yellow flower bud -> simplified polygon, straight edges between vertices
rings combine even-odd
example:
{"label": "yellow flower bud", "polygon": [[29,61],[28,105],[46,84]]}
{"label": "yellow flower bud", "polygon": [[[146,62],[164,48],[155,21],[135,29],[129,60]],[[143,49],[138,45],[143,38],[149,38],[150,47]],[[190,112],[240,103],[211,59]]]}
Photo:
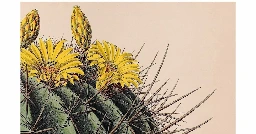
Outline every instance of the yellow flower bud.
{"label": "yellow flower bud", "polygon": [[92,34],[91,36],[92,32],[91,27],[87,18],[81,10],[79,6],[74,6],[73,11],[71,18],[71,29],[73,36],[75,39],[77,44],[82,48],[83,48],[87,49],[89,46],[91,42]]}
{"label": "yellow flower bud", "polygon": [[20,35],[21,47],[23,48],[27,48],[37,37],[39,33],[40,26],[39,22],[40,24],[40,18],[37,10],[35,9],[33,10],[26,15],[23,19],[20,24]]}

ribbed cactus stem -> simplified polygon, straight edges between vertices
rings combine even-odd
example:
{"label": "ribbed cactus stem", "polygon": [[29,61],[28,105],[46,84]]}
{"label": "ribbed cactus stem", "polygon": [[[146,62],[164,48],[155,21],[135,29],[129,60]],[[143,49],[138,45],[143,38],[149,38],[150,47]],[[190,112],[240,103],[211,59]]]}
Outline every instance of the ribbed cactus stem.
{"label": "ribbed cactus stem", "polygon": [[[31,124],[33,124],[30,128],[31,131],[36,131],[40,130],[49,129],[51,133],[62,133],[75,133],[75,130],[73,125],[68,123],[67,121],[68,119],[68,115],[63,112],[63,108],[62,106],[63,104],[59,96],[55,95],[51,92],[50,93],[49,87],[42,83],[38,83],[36,79],[34,78],[29,78],[30,88],[33,88],[29,96],[30,100],[34,103],[32,105],[30,102],[30,107],[31,115],[32,119]],[[21,78],[21,79],[23,83],[26,83],[26,77],[24,74]]]}

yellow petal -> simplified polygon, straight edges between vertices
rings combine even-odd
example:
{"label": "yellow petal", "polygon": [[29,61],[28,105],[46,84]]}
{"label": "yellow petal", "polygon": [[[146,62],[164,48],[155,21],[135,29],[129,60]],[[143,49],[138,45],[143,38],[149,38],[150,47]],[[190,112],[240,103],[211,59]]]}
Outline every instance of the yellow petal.
{"label": "yellow petal", "polygon": [[105,64],[99,64],[99,68],[101,68],[105,67]]}
{"label": "yellow petal", "polygon": [[101,55],[102,55],[104,59],[108,59],[107,58],[106,54],[103,48],[102,47],[101,43],[98,41],[96,41],[96,44],[99,50],[100,54]]}
{"label": "yellow petal", "polygon": [[111,46],[111,57],[112,55],[111,60],[114,60],[115,59],[115,55],[116,51],[114,50],[116,50],[114,45],[112,43]]}
{"label": "yellow petal", "polygon": [[45,80],[46,82],[47,78],[45,74],[44,73],[43,76],[43,80]]}
{"label": "yellow petal", "polygon": [[72,53],[74,54],[69,54],[64,57],[58,61],[57,60],[58,64],[61,64],[66,62],[76,60],[80,60],[76,58],[74,58],[80,54],[77,53]]}
{"label": "yellow petal", "polygon": [[125,79],[128,81],[126,82],[132,83],[137,89],[138,87],[138,83],[136,81],[129,79]]}
{"label": "yellow petal", "polygon": [[123,77],[125,79],[133,79],[139,82],[140,83],[142,83],[141,79],[139,78],[137,74],[124,74]]}
{"label": "yellow petal", "polygon": [[99,60],[98,58],[98,63],[104,63],[105,61],[105,59],[101,58]]}
{"label": "yellow petal", "polygon": [[73,75],[73,77],[75,80],[79,80],[78,76],[77,75]]}
{"label": "yellow petal", "polygon": [[38,60],[35,55],[26,49],[22,48],[21,48],[23,53],[30,57],[32,60],[37,61],[38,61]]}
{"label": "yellow petal", "polygon": [[31,46],[32,53],[37,57],[40,63],[42,63],[41,55],[39,49],[36,47],[34,43],[32,43]]}
{"label": "yellow petal", "polygon": [[99,50],[98,49],[90,48],[88,51],[87,57],[90,57],[95,54],[99,53]]}
{"label": "yellow petal", "polygon": [[28,38],[29,34],[26,33],[23,37],[24,37],[24,41],[26,41]]}
{"label": "yellow petal", "polygon": [[129,84],[128,81],[126,79],[122,79],[123,83],[124,81],[124,86],[125,84],[128,88],[130,86],[130,82]]}
{"label": "yellow petal", "polygon": [[55,85],[57,88],[60,84],[60,82],[57,82]]}
{"label": "yellow petal", "polygon": [[97,52],[98,48],[96,44],[92,44],[90,47],[91,50],[96,50]]}
{"label": "yellow petal", "polygon": [[96,60],[100,58],[101,56],[98,54],[94,54],[87,59],[89,60]]}
{"label": "yellow petal", "polygon": [[118,63],[115,63],[119,66],[117,67],[123,67],[134,62],[137,62],[135,60],[131,59],[126,59]]}
{"label": "yellow petal", "polygon": [[69,79],[72,78],[72,75],[68,74],[67,75]]}
{"label": "yellow petal", "polygon": [[101,81],[105,81],[106,79],[107,77],[108,79],[107,75],[108,77],[108,73],[105,73],[101,75],[98,79]]}
{"label": "yellow petal", "polygon": [[102,90],[107,88],[106,82],[107,84],[107,81],[101,81],[99,85],[99,88],[97,89]]}
{"label": "yellow petal", "polygon": [[65,72],[68,73],[75,73],[79,74],[84,75],[84,73],[81,69],[77,68],[68,68],[70,69],[66,69]]}
{"label": "yellow petal", "polygon": [[106,67],[102,67],[104,68],[100,68],[98,71],[100,76],[106,73]]}
{"label": "yellow petal", "polygon": [[35,77],[36,75],[37,74],[29,73],[28,76],[31,77]]}
{"label": "yellow petal", "polygon": [[74,86],[74,79],[72,78],[69,79],[70,83],[72,83]]}
{"label": "yellow petal", "polygon": [[65,82],[64,81],[63,86],[66,86],[67,84],[67,82]]}
{"label": "yellow petal", "polygon": [[73,49],[74,48],[69,48],[60,53],[56,59],[57,61],[63,58],[67,55],[69,54],[67,53],[70,53]]}
{"label": "yellow petal", "polygon": [[90,64],[90,66],[97,65],[99,63],[96,61],[92,61]]}
{"label": "yellow petal", "polygon": [[62,72],[62,75],[64,79],[67,79],[67,72]]}
{"label": "yellow petal", "polygon": [[131,58],[133,55],[130,53],[123,53],[122,56],[126,58]]}
{"label": "yellow petal", "polygon": [[60,70],[61,71],[69,68],[79,66],[77,65],[81,65],[83,64],[79,61],[74,61],[70,62],[67,64],[61,67]]}
{"label": "yellow petal", "polygon": [[123,88],[125,83],[122,81],[120,81],[121,87]]}
{"label": "yellow petal", "polygon": [[36,70],[30,70],[30,73],[35,74],[33,73],[38,73],[38,71]]}
{"label": "yellow petal", "polygon": [[117,84],[117,83],[121,82],[117,79],[113,79],[112,82],[113,83]]}
{"label": "yellow petal", "polygon": [[64,44],[64,42],[67,40],[62,40],[58,42],[54,50],[53,57],[52,57],[54,61],[56,57],[57,58],[58,55],[62,48]]}
{"label": "yellow petal", "polygon": [[61,76],[60,75],[56,75],[58,76],[54,79],[57,81],[60,81]]}
{"label": "yellow petal", "polygon": [[139,65],[137,64],[130,64],[126,65],[119,69],[124,71],[127,70],[131,70],[131,71],[135,69],[138,69],[139,67]]}
{"label": "yellow petal", "polygon": [[132,57],[130,53],[125,53],[119,56],[115,59],[115,64],[118,64],[124,60],[128,59],[132,59]]}
{"label": "yellow petal", "polygon": [[121,72],[119,73],[123,75],[124,74],[131,73],[135,73],[141,71],[138,69],[132,69],[128,68],[124,69],[120,68],[122,69],[118,68],[118,72]]}
{"label": "yellow petal", "polygon": [[20,56],[23,60],[24,58],[25,63],[29,65],[32,65],[34,62],[32,59],[22,52],[20,52]]}
{"label": "yellow petal", "polygon": [[43,58],[46,64],[48,61],[48,56],[45,44],[43,40],[41,39],[39,39],[40,43],[39,41],[41,51],[43,56]]}
{"label": "yellow petal", "polygon": [[116,51],[117,51],[115,55],[115,59],[114,57],[115,60],[119,57],[121,52],[120,48],[117,47]]}
{"label": "yellow petal", "polygon": [[110,60],[111,57],[109,47],[106,41],[103,41],[104,47],[106,52],[106,56],[107,60]]}
{"label": "yellow petal", "polygon": [[43,80],[43,75],[42,73],[39,77],[40,80]]}
{"label": "yellow petal", "polygon": [[53,44],[51,39],[48,39],[47,41],[48,55],[50,60],[52,60],[53,50]]}

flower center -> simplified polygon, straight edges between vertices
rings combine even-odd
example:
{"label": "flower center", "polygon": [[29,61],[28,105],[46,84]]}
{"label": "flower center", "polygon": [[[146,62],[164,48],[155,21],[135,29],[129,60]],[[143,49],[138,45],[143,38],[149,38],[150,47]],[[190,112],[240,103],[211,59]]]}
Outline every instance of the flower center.
{"label": "flower center", "polygon": [[117,65],[116,65],[112,63],[107,63],[106,66],[106,72],[113,72],[117,71]]}
{"label": "flower center", "polygon": [[43,79],[46,81],[51,80],[49,79],[54,79],[58,73],[59,70],[55,67],[53,66],[45,66],[47,67],[42,67],[42,74],[44,74],[43,78],[44,77]]}
{"label": "flower center", "polygon": [[57,72],[58,71],[55,67],[51,66],[47,66],[49,67],[43,67],[44,72],[52,74],[53,73]]}

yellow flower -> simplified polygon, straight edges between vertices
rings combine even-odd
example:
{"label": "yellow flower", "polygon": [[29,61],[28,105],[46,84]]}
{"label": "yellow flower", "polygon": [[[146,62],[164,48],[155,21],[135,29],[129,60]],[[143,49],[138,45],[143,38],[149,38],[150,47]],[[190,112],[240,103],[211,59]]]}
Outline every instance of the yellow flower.
{"label": "yellow flower", "polygon": [[120,83],[122,87],[126,86],[129,87],[133,84],[135,87],[139,87],[137,86],[142,83],[141,79],[139,77],[139,66],[136,60],[133,58],[131,53],[121,52],[120,48],[108,42],[104,41],[101,43],[97,40],[96,43],[91,45],[92,46],[88,49],[87,58],[87,59],[91,61],[90,65],[96,65],[98,68],[98,75],[99,75],[98,79],[96,83],[96,88],[100,90],[101,90],[111,84],[116,84]]}
{"label": "yellow flower", "polygon": [[92,36],[92,32],[91,27],[87,18],[83,12],[81,10],[79,6],[74,6],[72,15],[71,16],[71,28],[73,36],[75,39],[77,44],[82,48],[86,48],[90,45]]}
{"label": "yellow flower", "polygon": [[72,50],[72,48],[67,48],[66,50],[63,46],[66,40],[61,40],[56,44],[53,45],[53,43],[51,39],[44,41],[41,39],[39,39],[39,44],[38,48],[33,42],[28,49],[22,48],[21,49],[21,66],[22,70],[26,71],[27,68],[29,77],[36,77],[38,81],[38,82],[43,81],[50,85],[51,86],[55,85],[57,87],[61,85],[66,85],[68,81],[74,84],[74,80],[79,80],[78,75],[79,74],[84,76],[84,72],[80,69],[79,65],[83,64],[75,57],[79,55],[76,53],[70,53]]}
{"label": "yellow flower", "polygon": [[35,9],[33,10],[27,14],[25,18],[24,17],[20,23],[20,37],[21,47],[25,48],[29,46],[37,37],[39,33],[40,26],[39,22],[40,24],[40,18],[37,10]]}

